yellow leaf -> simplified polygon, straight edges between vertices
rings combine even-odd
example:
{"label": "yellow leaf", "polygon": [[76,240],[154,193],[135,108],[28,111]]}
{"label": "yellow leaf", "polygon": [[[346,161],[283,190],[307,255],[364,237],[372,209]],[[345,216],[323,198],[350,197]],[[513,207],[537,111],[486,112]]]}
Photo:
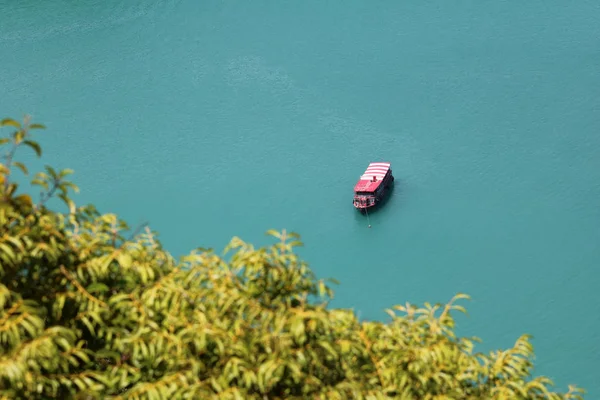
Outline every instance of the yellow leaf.
{"label": "yellow leaf", "polygon": [[0,121],[0,127],[9,126],[11,126],[17,128],[17,129],[21,127],[20,123],[14,120],[9,118],[6,118]]}
{"label": "yellow leaf", "polygon": [[131,268],[132,264],[132,258],[130,254],[125,252],[119,252],[117,256],[117,260],[121,266],[122,267],[126,269],[127,269]]}

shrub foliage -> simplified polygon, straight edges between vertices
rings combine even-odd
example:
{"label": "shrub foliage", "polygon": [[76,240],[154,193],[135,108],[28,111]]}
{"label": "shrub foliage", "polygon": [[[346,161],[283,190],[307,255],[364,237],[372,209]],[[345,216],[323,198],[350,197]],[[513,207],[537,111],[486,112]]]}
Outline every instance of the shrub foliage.
{"label": "shrub foliage", "polygon": [[[8,135],[0,140],[3,159],[0,170],[0,399],[296,399],[581,399],[583,391],[571,386],[568,393],[554,393],[550,379],[532,376],[533,352],[528,335],[518,338],[513,348],[488,354],[474,353],[474,339],[455,336],[453,312],[465,310],[456,302],[468,296],[460,294],[444,305],[399,305],[388,311],[392,322],[360,322],[352,311],[326,307],[333,293],[326,281],[317,280],[307,265],[294,254],[294,247],[300,245],[298,234],[269,231],[275,240],[272,246],[257,248],[235,237],[220,256],[207,249],[196,249],[178,262],[163,249],[155,233],[144,227],[132,230],[114,214],[101,214],[92,206],[76,207],[68,193],[78,188],[68,180],[71,170],[56,171],[49,166],[30,181],[42,189],[39,199],[18,191],[14,173],[30,173],[24,164],[15,160],[16,151],[28,147],[41,157],[41,146],[30,137],[32,132],[45,127],[26,118],[21,122],[5,118],[0,124]],[[59,198],[67,205],[65,213],[51,210],[46,202],[53,197]]]}

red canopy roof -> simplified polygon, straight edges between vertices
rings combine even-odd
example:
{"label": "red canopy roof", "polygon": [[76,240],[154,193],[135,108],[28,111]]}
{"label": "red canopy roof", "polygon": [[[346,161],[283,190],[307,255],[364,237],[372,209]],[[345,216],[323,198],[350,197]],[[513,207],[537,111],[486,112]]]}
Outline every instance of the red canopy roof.
{"label": "red canopy roof", "polygon": [[391,163],[387,162],[372,162],[361,176],[358,181],[354,188],[354,192],[374,192],[378,188],[391,166]]}

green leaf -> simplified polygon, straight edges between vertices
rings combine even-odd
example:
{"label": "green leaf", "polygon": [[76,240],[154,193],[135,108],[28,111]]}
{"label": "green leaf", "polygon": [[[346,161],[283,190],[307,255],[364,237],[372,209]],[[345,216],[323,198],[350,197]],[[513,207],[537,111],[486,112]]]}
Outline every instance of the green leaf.
{"label": "green leaf", "polygon": [[18,144],[22,142],[25,136],[25,131],[23,130],[17,130],[16,132],[15,130],[13,137],[14,135],[15,143],[17,143]]}
{"label": "green leaf", "polygon": [[455,301],[461,299],[469,300],[472,298],[468,295],[463,293],[458,293],[453,297],[452,301]]}
{"label": "green leaf", "polygon": [[341,283],[336,279],[334,278],[328,278],[327,281],[333,284],[338,285]]}
{"label": "green leaf", "polygon": [[9,118],[6,118],[0,121],[0,127],[9,126],[10,126],[14,127],[18,129],[21,127],[21,124],[18,122],[14,120]]}
{"label": "green leaf", "polygon": [[15,254],[11,247],[5,244],[0,242],[0,250],[5,254],[11,259],[13,259],[15,258]]}
{"label": "green leaf", "polygon": [[83,317],[82,319],[81,317],[81,322],[87,327],[92,334],[92,335],[96,335],[95,330],[92,324],[88,318],[89,317]]}
{"label": "green leaf", "polygon": [[12,164],[17,167],[26,175],[28,175],[28,170],[24,164],[20,162],[16,161],[15,160]]}
{"label": "green leaf", "polygon": [[274,238],[280,239],[282,238],[281,233],[276,230],[272,229],[271,229],[266,232],[266,235],[276,237]]}
{"label": "green leaf", "polygon": [[67,196],[66,195],[61,193],[62,194],[58,194],[58,196],[67,206],[71,214],[75,213],[76,209],[75,203]]}
{"label": "green leaf", "polygon": [[202,253],[210,253],[214,252],[214,250],[213,248],[197,247],[195,250]]}
{"label": "green leaf", "polygon": [[9,184],[7,189],[6,192],[7,195],[10,196],[15,192],[18,187],[19,186],[15,183],[10,183],[12,184]]}
{"label": "green leaf", "polygon": [[65,191],[66,193],[66,188],[71,188],[74,192],[78,193],[79,191],[79,190],[78,186],[71,182],[66,181],[61,183],[61,189]]}
{"label": "green leaf", "polygon": [[117,256],[117,260],[121,266],[122,267],[126,269],[127,269],[131,268],[133,260],[130,254],[124,252],[120,252]]}
{"label": "green leaf", "polygon": [[40,145],[37,142],[30,140],[25,140],[23,143],[34,150],[39,159],[40,156],[41,158],[42,152]]}
{"label": "green leaf", "polygon": [[53,167],[46,165],[45,167],[49,174],[52,179],[56,180],[58,179],[58,175]]}
{"label": "green leaf", "polygon": [[297,317],[292,323],[290,327],[291,332],[299,343],[304,343],[305,339],[304,335],[305,331],[304,322],[302,318]]}
{"label": "green leaf", "polygon": [[38,178],[34,178],[31,182],[32,185],[37,185],[41,186],[46,190],[50,189],[49,188],[49,186],[47,182]]}
{"label": "green leaf", "polygon": [[3,145],[10,142],[10,138],[1,138],[0,141],[0,145]]}
{"label": "green leaf", "polygon": [[69,175],[74,173],[75,172],[71,169],[64,169],[62,170],[61,170],[58,176],[60,178],[62,178]]}
{"label": "green leaf", "polygon": [[322,341],[318,343],[321,347],[327,351],[327,353],[334,358],[337,358],[338,356],[338,355],[335,351],[331,345],[328,341]]}
{"label": "green leaf", "polygon": [[108,286],[103,283],[97,282],[90,285],[86,288],[87,291],[91,293],[104,293],[110,290]]}
{"label": "green leaf", "polygon": [[118,352],[106,349],[102,349],[100,350],[95,352],[94,356],[95,356],[96,360],[101,359],[108,359],[112,360],[113,363],[115,363],[120,359],[120,355]]}
{"label": "green leaf", "polygon": [[30,130],[31,129],[46,129],[46,126],[42,124],[36,123],[29,125]]}
{"label": "green leaf", "polygon": [[328,293],[327,287],[324,281],[322,280],[321,279],[318,283],[318,288],[319,296],[321,297],[325,297]]}
{"label": "green leaf", "polygon": [[351,348],[351,342],[348,340],[341,340],[339,344],[340,344],[341,350],[343,354],[348,353],[350,352]]}

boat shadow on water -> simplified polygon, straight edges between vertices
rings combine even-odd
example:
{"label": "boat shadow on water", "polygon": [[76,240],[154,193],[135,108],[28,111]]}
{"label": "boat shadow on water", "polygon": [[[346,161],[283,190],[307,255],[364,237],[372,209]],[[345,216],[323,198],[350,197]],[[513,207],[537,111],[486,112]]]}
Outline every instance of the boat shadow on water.
{"label": "boat shadow on water", "polygon": [[396,185],[400,183],[396,177],[395,180],[392,182],[387,190],[387,192],[381,201],[374,207],[368,209],[368,211],[362,210],[358,210],[358,215],[366,216],[367,211],[369,215],[374,215],[384,210],[387,204],[394,195],[395,191],[396,192],[401,189],[396,188]]}

